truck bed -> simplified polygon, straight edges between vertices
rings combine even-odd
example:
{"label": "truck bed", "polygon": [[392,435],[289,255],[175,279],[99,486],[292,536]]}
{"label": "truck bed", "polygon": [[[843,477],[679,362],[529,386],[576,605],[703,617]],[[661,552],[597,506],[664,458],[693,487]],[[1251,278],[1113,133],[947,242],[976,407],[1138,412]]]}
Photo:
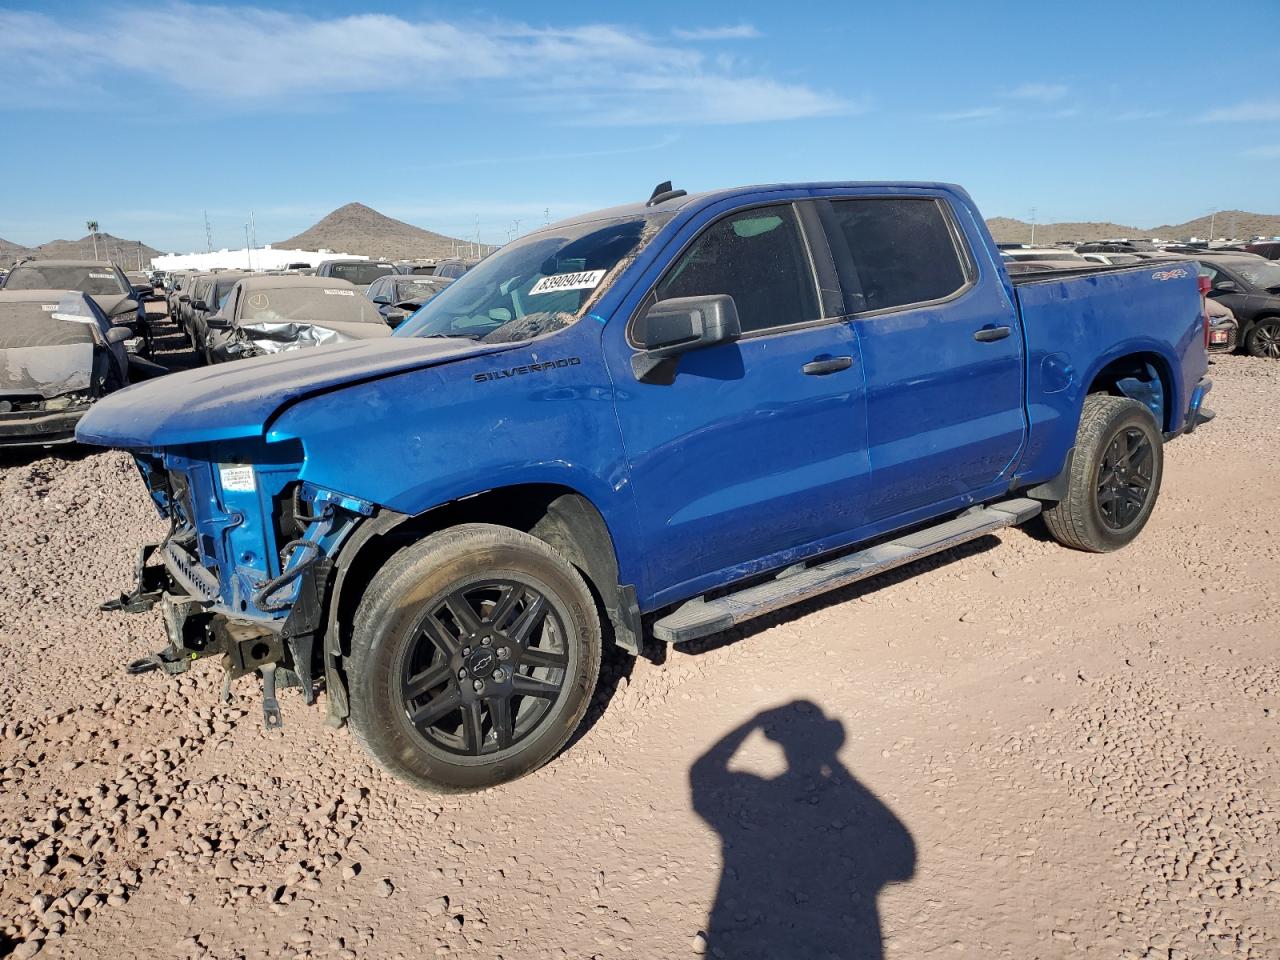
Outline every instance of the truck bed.
{"label": "truck bed", "polygon": [[1047,465],[1062,464],[1073,444],[1084,399],[1095,378],[1117,357],[1142,357],[1137,378],[1151,383],[1151,403],[1166,432],[1173,435],[1184,427],[1189,387],[1194,387],[1207,370],[1207,353],[1189,347],[1204,336],[1204,319],[1195,262],[1182,260],[1151,260],[1138,264],[1093,266],[1010,277],[1024,332],[1026,350],[1028,439],[1020,462],[1028,467],[1018,475],[1029,482],[1045,479],[1031,474]]}

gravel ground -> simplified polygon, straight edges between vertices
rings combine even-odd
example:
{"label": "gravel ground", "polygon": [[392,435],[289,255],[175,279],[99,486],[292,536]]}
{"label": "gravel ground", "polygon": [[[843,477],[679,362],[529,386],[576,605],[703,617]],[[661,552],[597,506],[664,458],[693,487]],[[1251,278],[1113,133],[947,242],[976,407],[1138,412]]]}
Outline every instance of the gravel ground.
{"label": "gravel ground", "polygon": [[1280,758],[1274,750],[1280,706],[1277,479],[1280,365],[1229,356],[1214,364],[1216,422],[1169,446],[1161,502],[1138,544],[1117,554],[1093,557],[1054,546],[1037,526],[1005,532],[664,658],[665,663],[612,661],[588,728],[555,763],[523,781],[479,795],[439,798],[417,793],[374,770],[345,730],[329,730],[293,689],[281,693],[285,730],[266,734],[249,677],[230,706],[219,703],[219,668],[203,662],[176,682],[161,675],[125,676],[123,663],[163,644],[159,615],[102,615],[96,605],[126,584],[137,545],[161,532],[128,459],[120,454],[10,455],[0,460],[0,704],[0,957],[380,958],[446,956],[525,958],[844,957],[1173,958],[1280,957]]}

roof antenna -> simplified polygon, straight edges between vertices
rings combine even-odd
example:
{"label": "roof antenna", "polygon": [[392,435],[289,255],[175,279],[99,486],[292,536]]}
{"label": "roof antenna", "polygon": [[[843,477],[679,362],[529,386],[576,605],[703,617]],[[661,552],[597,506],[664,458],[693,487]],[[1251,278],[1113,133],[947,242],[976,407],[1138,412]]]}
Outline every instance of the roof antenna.
{"label": "roof antenna", "polygon": [[673,189],[672,181],[668,180],[660,183],[655,187],[649,199],[646,203],[646,206],[650,207],[658,205],[669,200],[688,195],[687,191],[679,189]]}

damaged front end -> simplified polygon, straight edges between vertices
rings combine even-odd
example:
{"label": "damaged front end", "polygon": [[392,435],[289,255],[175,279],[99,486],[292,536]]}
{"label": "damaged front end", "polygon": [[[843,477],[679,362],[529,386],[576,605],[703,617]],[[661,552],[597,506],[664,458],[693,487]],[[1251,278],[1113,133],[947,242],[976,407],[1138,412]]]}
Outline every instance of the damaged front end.
{"label": "damaged front end", "polygon": [[131,674],[161,669],[170,674],[184,673],[193,661],[219,655],[225,671],[223,697],[230,700],[232,681],[255,671],[261,676],[265,725],[270,729],[281,725],[276,685],[298,685],[308,705],[315,699],[325,601],[336,552],[362,519],[373,514],[373,504],[301,481],[302,452],[295,444],[223,443],[197,449],[134,456],[154,503],[171,525],[163,540],[140,548],[134,589],[101,605],[105,611],[142,612],[160,606],[168,640],[167,648],[129,664]]}

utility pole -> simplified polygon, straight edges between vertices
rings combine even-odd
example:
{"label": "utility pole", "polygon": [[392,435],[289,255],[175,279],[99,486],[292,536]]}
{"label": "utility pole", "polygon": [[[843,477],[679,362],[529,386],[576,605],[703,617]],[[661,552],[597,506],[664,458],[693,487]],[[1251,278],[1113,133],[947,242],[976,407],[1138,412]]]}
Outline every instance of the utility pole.
{"label": "utility pole", "polygon": [[99,227],[97,220],[87,221],[86,226],[93,239],[94,249],[94,259],[98,260],[97,235]]}
{"label": "utility pole", "polygon": [[549,207],[544,208],[544,226],[550,226],[550,220]]}
{"label": "utility pole", "polygon": [[252,259],[250,241],[250,224],[246,222],[244,226],[246,245],[246,253],[249,272],[252,272]]}
{"label": "utility pole", "polygon": [[212,251],[211,228],[206,209],[204,212],[204,222],[206,237],[206,253],[211,253]]}
{"label": "utility pole", "polygon": [[1035,244],[1036,221],[1037,215],[1037,208],[1033,206],[1030,210],[1031,230],[1030,242],[1033,247]]}
{"label": "utility pole", "polygon": [[1214,239],[1216,226],[1216,208],[1211,211],[1211,222],[1209,232],[1207,239],[1211,241]]}

